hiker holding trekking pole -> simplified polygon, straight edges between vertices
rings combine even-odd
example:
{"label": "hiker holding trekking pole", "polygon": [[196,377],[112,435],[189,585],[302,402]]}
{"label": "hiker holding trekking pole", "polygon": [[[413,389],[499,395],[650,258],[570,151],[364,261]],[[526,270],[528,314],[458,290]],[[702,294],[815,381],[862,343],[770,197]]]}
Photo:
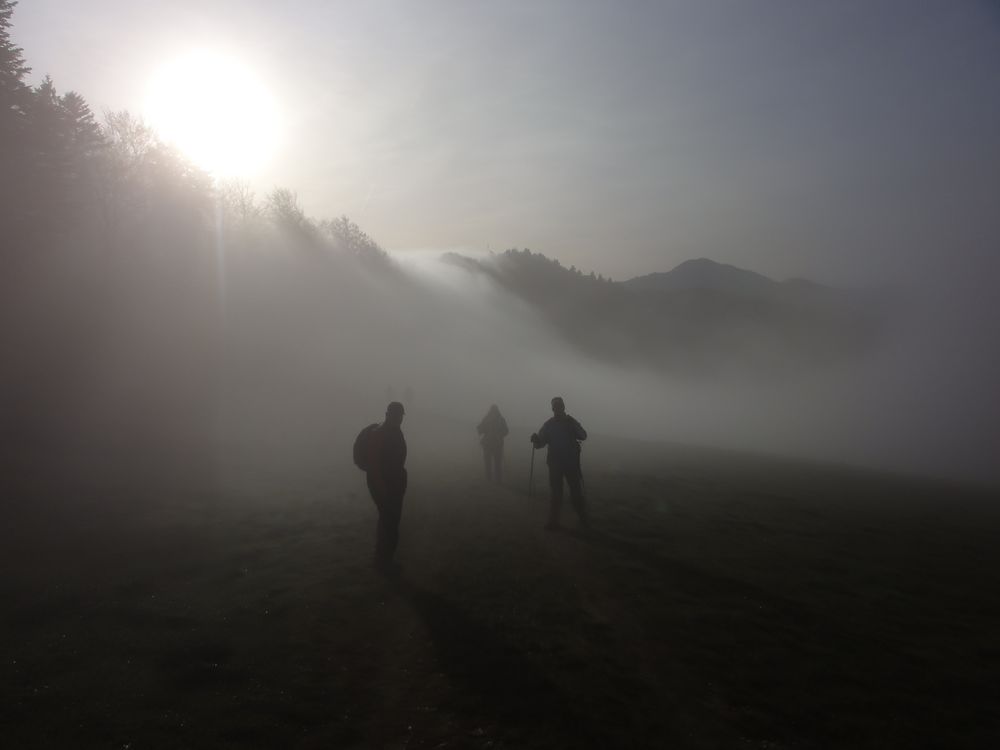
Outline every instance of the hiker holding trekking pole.
{"label": "hiker holding trekking pole", "polygon": [[530,438],[534,448],[548,447],[546,462],[549,470],[550,510],[546,530],[555,530],[559,528],[559,518],[563,495],[563,482],[569,485],[571,502],[584,528],[589,528],[589,520],[584,500],[580,459],[581,450],[580,441],[587,439],[587,433],[578,421],[566,413],[562,397],[554,397],[551,402],[553,415],[537,433],[533,433]]}

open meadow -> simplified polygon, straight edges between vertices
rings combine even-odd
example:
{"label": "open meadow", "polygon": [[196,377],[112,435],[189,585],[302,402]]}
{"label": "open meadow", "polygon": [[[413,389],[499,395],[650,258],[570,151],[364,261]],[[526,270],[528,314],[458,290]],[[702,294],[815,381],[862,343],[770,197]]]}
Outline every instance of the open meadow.
{"label": "open meadow", "polygon": [[258,460],[232,461],[225,479],[207,488],[142,476],[116,481],[58,478],[35,466],[8,475],[2,527],[3,599],[0,722],[6,747],[599,748],[849,748],[990,747],[999,735],[1000,508],[987,490],[718,451],[591,438],[583,456],[595,531],[583,534],[566,506],[561,532],[543,531],[546,504],[543,457],[535,462],[535,496],[527,495],[528,446],[509,440],[508,486],[487,485],[472,441],[433,455],[422,449],[419,417],[409,426],[411,484],[405,500],[398,574],[381,576],[371,566],[375,511],[343,445],[329,466],[276,468]]}
{"label": "open meadow", "polygon": [[[0,0],[0,750],[1000,750],[1000,95],[1000,2],[574,2],[266,2],[262,0]],[[580,455],[590,523],[580,523],[567,496],[560,525],[550,524],[546,454],[580,499]],[[486,479],[483,457],[507,437],[504,482]]]}

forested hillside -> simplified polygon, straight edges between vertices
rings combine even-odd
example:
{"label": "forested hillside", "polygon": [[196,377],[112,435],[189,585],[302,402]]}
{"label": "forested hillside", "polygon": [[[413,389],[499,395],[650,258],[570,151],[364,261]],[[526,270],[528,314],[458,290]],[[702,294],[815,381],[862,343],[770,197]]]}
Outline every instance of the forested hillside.
{"label": "forested hillside", "polygon": [[872,295],[834,289],[802,280],[777,283],[761,275],[704,259],[687,261],[671,271],[618,282],[571,268],[529,250],[510,250],[481,259],[452,254],[445,255],[446,262],[487,278],[530,303],[538,311],[542,319],[589,354],[613,361],[645,365],[676,375],[763,374],[771,376],[862,358],[879,343],[886,310],[885,303]]}

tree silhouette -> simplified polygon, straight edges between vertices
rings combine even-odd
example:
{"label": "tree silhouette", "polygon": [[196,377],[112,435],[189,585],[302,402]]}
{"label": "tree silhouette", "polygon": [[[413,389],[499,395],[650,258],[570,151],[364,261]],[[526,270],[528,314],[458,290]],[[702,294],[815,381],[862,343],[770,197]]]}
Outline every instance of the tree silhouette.
{"label": "tree silhouette", "polygon": [[125,217],[143,210],[145,195],[143,170],[147,158],[155,143],[155,137],[151,129],[126,111],[112,111],[105,114],[103,133],[108,145],[107,153],[100,166],[100,187],[102,214],[107,232],[112,235],[118,231]]}
{"label": "tree silhouette", "polygon": [[250,228],[256,220],[260,218],[263,212],[262,208],[256,201],[255,193],[245,179],[234,178],[222,182],[217,188],[218,195],[225,215],[230,222],[236,221],[244,229]]}
{"label": "tree silhouette", "polygon": [[23,81],[30,69],[25,63],[21,48],[14,45],[10,37],[11,17],[17,3],[13,0],[0,0],[0,222],[12,238],[22,239],[29,221],[27,214],[32,202],[24,189],[26,180],[30,177],[32,164],[28,145],[29,123],[29,109],[32,96],[31,90]]}
{"label": "tree silhouette", "polygon": [[22,176],[21,190],[32,202],[25,210],[32,219],[36,236],[45,229],[65,229],[69,224],[83,219],[94,200],[95,161],[104,146],[104,139],[84,99],[74,92],[59,96],[50,77],[46,76],[32,94],[27,111],[30,129],[25,140],[24,160],[30,161],[28,174]]}
{"label": "tree silhouette", "polygon": [[354,222],[346,216],[341,216],[336,219],[321,223],[321,228],[332,241],[337,250],[365,261],[380,263],[387,261],[389,257],[378,244]]}
{"label": "tree silhouette", "polygon": [[149,223],[162,225],[181,220],[175,231],[207,222],[212,191],[211,179],[202,171],[183,158],[171,147],[161,142],[150,126],[126,111],[106,112],[102,134],[105,142],[98,161],[99,185],[105,226],[112,240],[128,225],[137,228]]}
{"label": "tree silhouette", "polygon": [[17,4],[16,0],[0,0],[0,148],[9,148],[11,144],[9,138],[22,132],[26,127],[26,112],[30,96],[30,89],[24,84],[24,78],[30,71],[24,60],[22,48],[15,46],[10,38],[11,18]]}
{"label": "tree silhouette", "polygon": [[[234,247],[229,259],[252,257],[236,246],[267,245],[270,259],[293,275],[308,274],[301,255],[281,251],[303,247],[317,252],[308,268],[318,271],[316,288],[326,292],[334,254],[338,264],[383,261],[379,271],[392,267],[378,244],[347,217],[324,223],[322,235],[289,188],[277,188],[259,203],[246,182],[216,183],[158,137],[151,127],[127,111],[107,112],[99,123],[84,98],[75,92],[61,94],[48,76],[33,88],[24,81],[30,69],[9,35],[15,0],[0,0],[0,253],[5,266],[0,278],[0,349],[6,353],[0,393],[0,438],[23,443],[37,437],[43,445],[87,445],[127,466],[126,450],[157,457],[196,449],[196,435],[210,440],[214,403],[224,362],[220,343],[224,328],[226,291],[227,271],[240,263],[220,264],[219,239]],[[240,231],[227,237],[217,233],[216,208],[222,206],[227,226],[238,220]],[[84,407],[94,418],[69,424],[66,416]],[[267,231],[268,222],[280,232]]]}
{"label": "tree silhouette", "polygon": [[301,239],[312,239],[315,233],[313,225],[299,204],[297,194],[288,188],[276,188],[267,196],[266,203],[267,212],[272,222],[280,229],[291,235]]}

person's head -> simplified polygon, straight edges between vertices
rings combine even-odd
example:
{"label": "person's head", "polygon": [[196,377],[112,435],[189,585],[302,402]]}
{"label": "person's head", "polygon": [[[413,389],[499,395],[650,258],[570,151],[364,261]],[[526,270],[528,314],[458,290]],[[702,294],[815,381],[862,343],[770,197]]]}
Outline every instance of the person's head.
{"label": "person's head", "polygon": [[557,396],[551,400],[551,406],[552,410],[555,415],[560,416],[564,415],[566,411],[564,402],[562,398]]}
{"label": "person's head", "polygon": [[495,416],[499,414],[499,410],[498,405],[494,404],[489,407],[488,415]]}
{"label": "person's head", "polygon": [[402,423],[404,414],[404,408],[402,403],[395,401],[389,403],[386,410],[385,421],[387,425],[399,426]]}

